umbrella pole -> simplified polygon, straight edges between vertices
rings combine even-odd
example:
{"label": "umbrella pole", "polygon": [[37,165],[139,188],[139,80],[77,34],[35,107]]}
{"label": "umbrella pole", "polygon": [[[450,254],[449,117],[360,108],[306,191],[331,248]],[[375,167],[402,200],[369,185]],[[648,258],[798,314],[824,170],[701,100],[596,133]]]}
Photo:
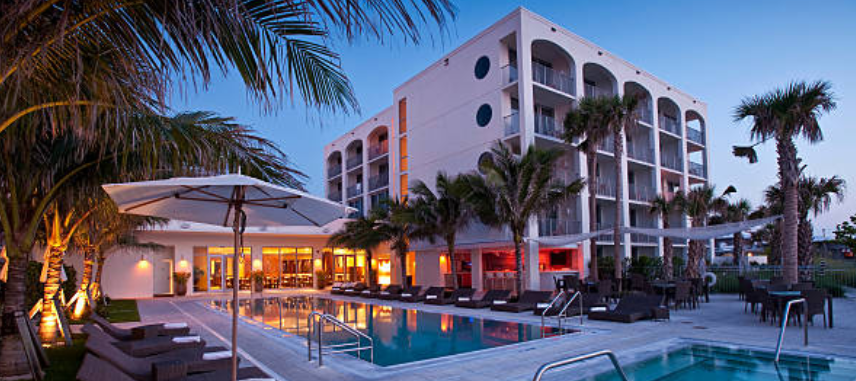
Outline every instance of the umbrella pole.
{"label": "umbrella pole", "polygon": [[232,320],[232,333],[231,337],[232,351],[231,381],[237,381],[237,376],[238,362],[237,351],[238,347],[237,338],[239,299],[239,287],[240,281],[238,260],[239,262],[242,252],[241,242],[242,242],[241,236],[243,231],[242,207],[243,193],[243,186],[236,187],[235,198],[233,208],[234,217],[233,224],[234,240],[233,263],[233,297]]}

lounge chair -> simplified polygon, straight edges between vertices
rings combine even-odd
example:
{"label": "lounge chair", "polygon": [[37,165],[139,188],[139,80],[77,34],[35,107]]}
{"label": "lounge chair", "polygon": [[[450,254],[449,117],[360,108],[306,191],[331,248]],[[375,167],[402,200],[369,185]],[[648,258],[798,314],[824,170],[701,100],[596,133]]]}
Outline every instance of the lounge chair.
{"label": "lounge chair", "polygon": [[343,293],[344,295],[349,296],[356,296],[360,294],[363,290],[367,289],[367,286],[362,282],[357,282],[350,287],[346,288]]}
{"label": "lounge chair", "polygon": [[[87,323],[81,330],[90,337],[96,337],[109,342],[124,352],[135,357],[146,357],[176,350],[191,349],[204,350],[206,343],[198,336],[159,336],[137,340],[121,341],[109,335],[101,329],[91,323]],[[225,350],[225,348],[220,347],[219,350]]]}
{"label": "lounge chair", "polygon": [[419,295],[415,295],[411,298],[407,300],[402,296],[402,301],[411,302],[418,302],[423,301],[436,300],[442,298],[445,294],[447,290],[443,287],[429,287],[423,294]]}
{"label": "lounge chair", "polygon": [[525,291],[515,303],[499,303],[501,304],[494,303],[491,307],[492,310],[497,311],[512,312],[517,313],[525,311],[529,311],[535,309],[538,303],[549,303],[552,293],[551,291]]}
{"label": "lounge chair", "polygon": [[381,288],[379,285],[374,285],[372,286],[367,288],[361,291],[359,291],[361,292],[355,296],[357,296],[365,298],[369,298],[373,297],[370,295],[376,295],[380,292]]}
{"label": "lounge chair", "polygon": [[419,301],[424,300],[424,296],[421,291],[421,286],[411,286],[404,290],[397,299],[403,302],[415,303]]}
{"label": "lounge chair", "polygon": [[177,350],[143,358],[135,357],[125,353],[110,343],[96,336],[88,338],[85,345],[87,351],[112,364],[126,374],[139,381],[157,380],[160,366],[166,368],[178,362],[183,363],[183,368],[188,374],[231,369],[231,355],[230,351],[205,352],[198,349],[187,349]]}
{"label": "lounge chair", "polygon": [[121,328],[117,327],[99,315],[93,313],[90,318],[107,333],[117,339],[124,341],[140,339],[159,336],[186,336],[190,334],[189,326],[185,323],[166,323],[136,326],[131,328]]}
{"label": "lounge chair", "polygon": [[[402,287],[399,285],[389,285],[386,289],[379,292],[376,298],[383,300],[397,300],[400,298],[403,291]],[[418,288],[416,292],[418,294]]]}
{"label": "lounge chair", "polygon": [[[548,301],[544,302],[537,303],[533,310],[533,314],[539,316],[555,316],[559,314],[571,296],[566,293],[556,297],[558,300],[554,298]],[[552,306],[549,304],[552,303]]]}
{"label": "lounge chair", "polygon": [[459,297],[454,306],[465,308],[471,308],[476,309],[489,307],[496,301],[507,303],[510,295],[510,290],[490,290],[483,295],[481,299],[477,300],[473,300],[472,298],[463,298]]}
{"label": "lounge chair", "polygon": [[331,289],[330,293],[333,294],[340,294],[343,290],[342,288],[344,284],[343,282],[334,282],[331,287]]}
{"label": "lounge chair", "polygon": [[[185,364],[178,361],[171,361],[155,365],[155,370],[151,379],[155,381],[175,380],[194,381],[225,381],[231,379],[231,369],[193,374],[188,374]],[[80,381],[134,381],[137,380],[109,362],[91,354],[86,354],[75,378]],[[259,369],[254,367],[238,368],[237,380],[274,380]]]}
{"label": "lounge chair", "polygon": [[662,296],[650,295],[628,295],[621,299],[615,309],[611,310],[592,310],[587,317],[592,320],[601,320],[628,323],[632,323],[640,320],[653,318],[655,310],[661,307]]}
{"label": "lounge chair", "polygon": [[[608,304],[602,302],[602,296],[596,293],[587,293],[585,294],[581,294],[583,304],[582,313],[586,315],[589,314],[592,308],[599,309],[608,308]],[[572,305],[568,307],[565,313],[568,316],[576,316],[580,314],[579,301],[575,299],[572,303]]]}
{"label": "lounge chair", "polygon": [[341,295],[344,294],[347,289],[350,289],[354,287],[357,283],[358,282],[342,282],[344,283],[340,283],[339,287],[331,289],[331,294]]}
{"label": "lounge chair", "polygon": [[467,298],[471,298],[475,292],[475,289],[469,288],[460,288],[455,290],[448,296],[444,293],[439,294],[438,298],[430,300],[426,298],[425,303],[428,304],[441,305],[454,304],[458,299],[462,297]]}

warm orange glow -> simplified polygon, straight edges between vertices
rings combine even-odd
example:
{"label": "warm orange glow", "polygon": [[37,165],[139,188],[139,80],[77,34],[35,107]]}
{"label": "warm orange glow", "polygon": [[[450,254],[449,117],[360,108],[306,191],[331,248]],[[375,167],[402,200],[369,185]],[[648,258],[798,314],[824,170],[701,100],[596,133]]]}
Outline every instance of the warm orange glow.
{"label": "warm orange glow", "polygon": [[347,257],[346,264],[347,267],[353,267],[354,265],[354,258],[352,257]]}
{"label": "warm orange glow", "polygon": [[357,267],[365,267],[366,261],[365,262],[365,257],[361,256],[357,256],[356,259],[356,263]]}
{"label": "warm orange glow", "polygon": [[147,269],[149,266],[149,262],[145,259],[141,259],[138,263],[138,268],[143,269]]}
{"label": "warm orange glow", "polygon": [[322,260],[320,259],[315,259],[314,262],[314,268],[317,269],[321,269],[322,265]]}
{"label": "warm orange glow", "polygon": [[254,259],[256,260],[253,260],[253,264],[252,267],[254,271],[258,271],[262,270],[262,261],[258,259]]}
{"label": "warm orange glow", "polygon": [[180,260],[179,263],[179,268],[183,269],[187,269],[188,267],[188,261],[186,260]]}

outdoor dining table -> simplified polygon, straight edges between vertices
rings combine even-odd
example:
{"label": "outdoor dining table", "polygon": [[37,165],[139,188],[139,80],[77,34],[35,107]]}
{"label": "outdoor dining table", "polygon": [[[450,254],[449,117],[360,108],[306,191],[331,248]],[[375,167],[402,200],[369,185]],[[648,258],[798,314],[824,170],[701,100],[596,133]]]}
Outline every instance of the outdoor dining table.
{"label": "outdoor dining table", "polygon": [[651,285],[655,290],[656,294],[664,295],[664,299],[667,306],[674,298],[676,284],[673,282],[652,282]]}

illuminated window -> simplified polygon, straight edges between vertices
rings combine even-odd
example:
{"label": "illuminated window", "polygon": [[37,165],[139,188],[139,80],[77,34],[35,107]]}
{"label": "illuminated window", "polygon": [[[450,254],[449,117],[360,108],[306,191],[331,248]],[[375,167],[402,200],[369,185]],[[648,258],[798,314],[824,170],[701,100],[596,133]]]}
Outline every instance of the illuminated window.
{"label": "illuminated window", "polygon": [[408,158],[406,157],[402,157],[400,160],[400,171],[403,172],[404,172],[408,171]]}
{"label": "illuminated window", "polygon": [[400,176],[400,192],[402,196],[406,196],[409,192],[408,191],[408,174],[404,174]]}
{"label": "illuminated window", "polygon": [[407,131],[407,102],[406,98],[402,98],[398,103],[399,119],[399,133],[404,135]]}
{"label": "illuminated window", "polygon": [[408,156],[407,137],[403,137],[401,138],[400,139],[400,144],[399,149],[401,158],[402,157],[406,157]]}

